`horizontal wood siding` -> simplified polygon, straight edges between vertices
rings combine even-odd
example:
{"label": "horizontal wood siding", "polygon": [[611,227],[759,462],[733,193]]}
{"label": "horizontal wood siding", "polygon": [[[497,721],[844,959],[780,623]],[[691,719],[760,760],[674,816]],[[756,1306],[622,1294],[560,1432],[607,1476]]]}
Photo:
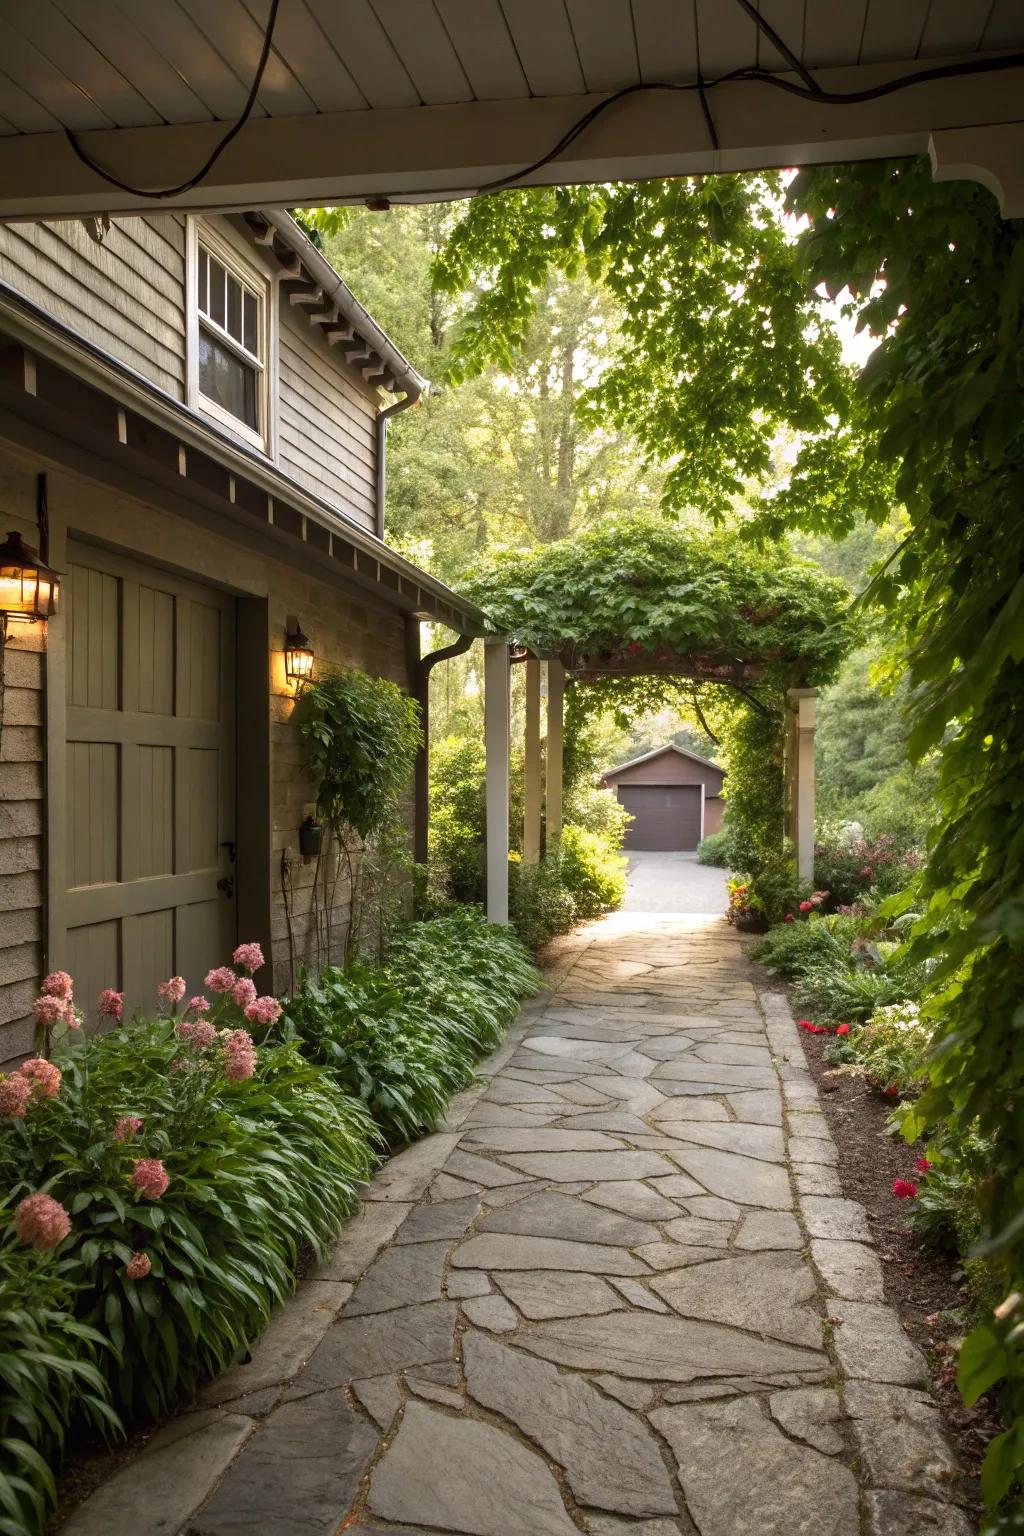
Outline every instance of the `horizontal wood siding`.
{"label": "horizontal wood siding", "polygon": [[183,218],[174,214],[145,218],[127,218],[115,220],[100,243],[94,240],[81,220],[0,227],[0,279],[79,334],[98,345],[176,397],[185,399],[185,242]]}
{"label": "horizontal wood siding", "polygon": [[375,517],[376,460],[374,403],[346,379],[340,361],[308,320],[304,310],[296,314],[286,301],[281,307],[279,355],[278,426],[280,467],[306,488],[372,531]]}

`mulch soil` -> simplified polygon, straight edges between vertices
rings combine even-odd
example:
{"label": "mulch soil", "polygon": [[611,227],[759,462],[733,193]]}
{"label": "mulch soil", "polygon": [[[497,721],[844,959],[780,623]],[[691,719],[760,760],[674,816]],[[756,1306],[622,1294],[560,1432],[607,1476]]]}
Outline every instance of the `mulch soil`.
{"label": "mulch soil", "polygon": [[807,1036],[802,1042],[807,1062],[819,1090],[823,1110],[839,1152],[838,1172],[845,1196],[863,1204],[882,1264],[886,1300],[896,1309],[911,1338],[924,1350],[931,1369],[933,1389],[947,1435],[964,1470],[957,1493],[973,1509],[980,1510],[979,1469],[988,1443],[1003,1427],[985,1399],[968,1410],[956,1389],[956,1364],[960,1341],[971,1325],[972,1298],[959,1270],[957,1256],[924,1247],[911,1235],[905,1205],[891,1194],[893,1179],[920,1180],[914,1163],[925,1152],[922,1145],[909,1145],[893,1138],[886,1128],[894,1103],[860,1077],[836,1071],[825,1064],[824,1053],[831,1036]]}

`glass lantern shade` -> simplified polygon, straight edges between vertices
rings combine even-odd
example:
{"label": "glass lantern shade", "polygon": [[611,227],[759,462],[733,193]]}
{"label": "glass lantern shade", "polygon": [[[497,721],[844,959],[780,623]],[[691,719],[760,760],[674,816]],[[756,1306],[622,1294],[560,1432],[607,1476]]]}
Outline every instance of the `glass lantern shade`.
{"label": "glass lantern shade", "polygon": [[0,546],[0,617],[15,622],[31,622],[48,618],[58,610],[60,593],[60,575],[41,561],[34,551],[23,543],[19,533],[11,531]]}
{"label": "glass lantern shade", "polygon": [[312,675],[314,660],[314,654],[308,639],[297,625],[286,636],[284,655],[286,676],[289,681],[299,682],[308,680]]}

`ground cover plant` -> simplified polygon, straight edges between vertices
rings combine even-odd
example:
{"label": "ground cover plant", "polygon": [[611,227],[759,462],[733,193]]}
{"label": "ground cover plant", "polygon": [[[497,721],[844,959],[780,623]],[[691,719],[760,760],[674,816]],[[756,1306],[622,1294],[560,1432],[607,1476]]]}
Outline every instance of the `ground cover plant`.
{"label": "ground cover plant", "polygon": [[381,968],[357,962],[345,970],[331,967],[307,978],[274,1028],[282,1038],[297,1041],[306,1057],[323,1065],[347,1092],[365,1105],[391,1144],[405,1142],[437,1126],[452,1095],[471,1082],[479,1057],[496,1046],[523,999],[536,988],[537,977],[514,933],[488,924],[479,912],[465,909],[409,926],[396,940]]}

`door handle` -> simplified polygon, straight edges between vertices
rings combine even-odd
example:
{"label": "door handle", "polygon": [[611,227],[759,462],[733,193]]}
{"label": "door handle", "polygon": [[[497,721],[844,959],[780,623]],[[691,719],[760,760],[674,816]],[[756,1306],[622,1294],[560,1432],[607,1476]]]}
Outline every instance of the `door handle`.
{"label": "door handle", "polygon": [[222,891],[226,898],[230,899],[233,898],[235,881],[233,876],[227,875],[218,880],[217,885],[218,889]]}

